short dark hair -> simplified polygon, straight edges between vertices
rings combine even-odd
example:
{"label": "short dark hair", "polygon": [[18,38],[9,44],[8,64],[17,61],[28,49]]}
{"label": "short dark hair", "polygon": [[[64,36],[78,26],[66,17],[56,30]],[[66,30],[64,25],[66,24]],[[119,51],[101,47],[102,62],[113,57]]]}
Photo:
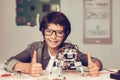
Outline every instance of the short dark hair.
{"label": "short dark hair", "polygon": [[43,17],[40,24],[39,30],[42,31],[42,32],[44,36],[44,31],[48,26],[49,23],[58,24],[59,24],[59,25],[64,27],[65,35],[64,41],[66,38],[67,38],[71,31],[71,26],[70,22],[66,16],[61,12],[56,12],[58,11],[54,12],[50,12],[48,13],[44,16]]}

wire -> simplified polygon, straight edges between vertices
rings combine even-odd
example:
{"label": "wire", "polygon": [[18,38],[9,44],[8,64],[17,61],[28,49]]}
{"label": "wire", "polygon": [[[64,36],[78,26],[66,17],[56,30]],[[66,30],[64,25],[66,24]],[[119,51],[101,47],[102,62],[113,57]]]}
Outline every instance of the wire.
{"label": "wire", "polygon": [[104,70],[106,70],[110,72],[117,72],[106,68],[101,69]]}
{"label": "wire", "polygon": [[[101,69],[103,70],[103,73],[101,70],[100,74],[106,74],[115,73],[117,72],[106,68]],[[107,72],[104,71],[105,69]]]}

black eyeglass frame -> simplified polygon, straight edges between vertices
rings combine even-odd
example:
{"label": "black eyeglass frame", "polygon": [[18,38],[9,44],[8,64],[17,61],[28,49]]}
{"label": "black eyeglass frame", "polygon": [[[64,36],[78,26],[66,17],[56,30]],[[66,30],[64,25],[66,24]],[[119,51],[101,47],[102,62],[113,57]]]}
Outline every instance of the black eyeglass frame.
{"label": "black eyeglass frame", "polygon": [[[46,29],[45,28],[44,33],[46,36],[51,36],[54,32],[56,36],[59,37],[63,38],[65,35],[65,31],[59,30]],[[49,34],[46,33],[47,30],[49,33]],[[49,32],[49,31],[50,31],[51,32]],[[61,35],[60,36],[60,34],[61,34]]]}

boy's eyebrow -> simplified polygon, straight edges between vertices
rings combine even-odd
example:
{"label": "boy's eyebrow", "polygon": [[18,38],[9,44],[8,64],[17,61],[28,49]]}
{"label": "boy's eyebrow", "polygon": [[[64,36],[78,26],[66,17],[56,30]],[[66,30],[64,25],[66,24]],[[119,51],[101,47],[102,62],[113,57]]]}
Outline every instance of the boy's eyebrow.
{"label": "boy's eyebrow", "polygon": [[55,31],[60,31],[64,32],[64,30],[55,30],[47,28],[47,29]]}

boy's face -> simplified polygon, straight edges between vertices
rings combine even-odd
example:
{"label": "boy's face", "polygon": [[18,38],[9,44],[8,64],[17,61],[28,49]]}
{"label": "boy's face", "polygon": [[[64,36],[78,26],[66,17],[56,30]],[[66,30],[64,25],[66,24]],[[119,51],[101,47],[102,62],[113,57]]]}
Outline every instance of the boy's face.
{"label": "boy's face", "polygon": [[64,27],[62,26],[51,23],[48,25],[48,28],[44,30],[45,38],[45,40],[48,46],[48,49],[58,49],[62,42],[65,36],[64,29]]}

